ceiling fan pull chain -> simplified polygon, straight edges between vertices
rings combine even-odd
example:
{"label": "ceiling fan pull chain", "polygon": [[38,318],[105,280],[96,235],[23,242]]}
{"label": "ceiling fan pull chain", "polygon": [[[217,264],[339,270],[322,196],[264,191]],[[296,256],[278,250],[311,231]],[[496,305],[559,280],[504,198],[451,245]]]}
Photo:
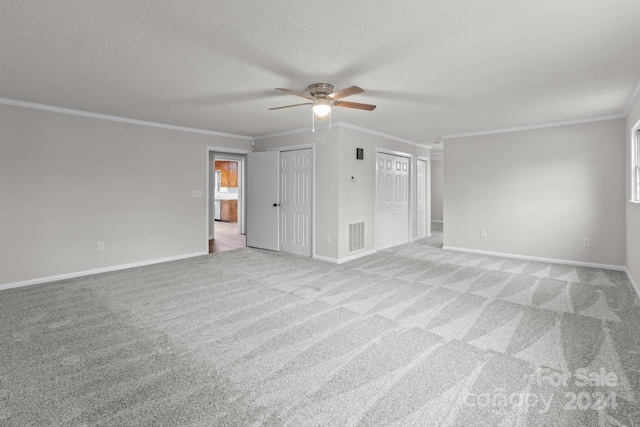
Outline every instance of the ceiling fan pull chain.
{"label": "ceiling fan pull chain", "polygon": [[312,132],[315,132],[315,112],[314,114],[313,109],[311,109],[312,123]]}

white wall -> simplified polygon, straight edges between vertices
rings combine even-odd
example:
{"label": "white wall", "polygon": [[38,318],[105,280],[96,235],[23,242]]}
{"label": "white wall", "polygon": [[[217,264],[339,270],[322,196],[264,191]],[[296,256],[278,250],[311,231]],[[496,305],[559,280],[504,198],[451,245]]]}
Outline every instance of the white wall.
{"label": "white wall", "polygon": [[[469,137],[447,140],[444,151],[444,246],[451,247],[587,263],[620,266],[625,265],[625,198],[624,151],[625,137],[624,120],[620,119],[523,131]],[[591,248],[583,248],[583,238],[591,238]],[[480,239],[480,230],[486,230],[488,238]]]}
{"label": "white wall", "polygon": [[[250,150],[248,140],[171,130],[4,105],[0,105],[0,198],[2,205],[2,219],[0,223],[0,285],[66,275],[130,264],[207,252],[206,227],[206,185],[207,145]],[[203,198],[193,198],[192,190],[202,190]],[[97,252],[98,241],[105,242],[106,251]]]}
{"label": "white wall", "polygon": [[431,159],[431,192],[431,221],[443,221],[443,158],[433,156]]}
{"label": "white wall", "polygon": [[624,136],[625,150],[625,172],[626,190],[625,197],[626,219],[626,265],[630,275],[636,286],[640,287],[640,204],[630,203],[631,193],[630,167],[631,163],[631,131],[636,124],[640,121],[640,97],[638,97],[628,115],[626,120]]}

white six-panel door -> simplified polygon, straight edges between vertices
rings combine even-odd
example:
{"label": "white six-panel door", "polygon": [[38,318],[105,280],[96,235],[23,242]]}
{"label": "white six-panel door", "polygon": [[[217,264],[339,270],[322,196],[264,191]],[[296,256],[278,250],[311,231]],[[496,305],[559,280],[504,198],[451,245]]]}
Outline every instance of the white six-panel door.
{"label": "white six-panel door", "polygon": [[311,256],[311,228],[312,206],[312,149],[306,149],[280,152],[280,250],[304,256]]}
{"label": "white six-panel door", "polygon": [[279,160],[279,198],[280,202],[279,219],[279,231],[280,229],[279,240],[280,250],[284,252],[291,252],[291,232],[289,224],[291,217],[290,213],[291,171],[291,160],[289,152],[281,152]]}
{"label": "white six-panel door", "polygon": [[395,199],[394,208],[394,227],[392,232],[393,238],[393,246],[409,242],[409,206],[408,199],[409,195],[408,188],[409,171],[408,173],[409,159],[404,157],[392,156],[394,161],[394,167],[395,189],[394,195]]}
{"label": "white six-panel door", "polygon": [[381,153],[377,153],[377,172],[376,227],[376,245],[377,249],[384,249],[392,246],[393,218],[394,186],[394,173],[393,156]]}
{"label": "white six-panel door", "polygon": [[408,242],[409,238],[409,158],[383,153],[377,153],[377,195],[376,218],[376,249],[382,249]]}

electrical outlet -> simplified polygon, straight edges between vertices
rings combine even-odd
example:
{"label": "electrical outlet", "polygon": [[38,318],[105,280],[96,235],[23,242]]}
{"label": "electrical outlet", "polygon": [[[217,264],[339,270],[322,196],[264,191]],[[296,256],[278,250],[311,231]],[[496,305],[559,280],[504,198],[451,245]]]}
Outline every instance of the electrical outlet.
{"label": "electrical outlet", "polygon": [[100,251],[104,251],[105,249],[105,243],[103,242],[97,242],[97,250]]}
{"label": "electrical outlet", "polygon": [[586,248],[590,248],[590,239],[588,238],[584,238],[583,241],[583,247]]}
{"label": "electrical outlet", "polygon": [[325,243],[330,243],[330,236],[331,235],[327,234],[325,236]]}
{"label": "electrical outlet", "polygon": [[485,230],[481,230],[480,233],[480,238],[486,238],[487,236],[487,234]]}

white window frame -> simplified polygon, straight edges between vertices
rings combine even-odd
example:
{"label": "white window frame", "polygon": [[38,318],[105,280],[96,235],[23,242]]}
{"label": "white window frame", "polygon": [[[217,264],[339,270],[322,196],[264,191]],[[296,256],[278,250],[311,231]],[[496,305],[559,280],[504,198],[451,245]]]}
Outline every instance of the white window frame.
{"label": "white window frame", "polygon": [[640,203],[640,120],[633,129],[632,133],[631,158],[631,198],[630,202],[635,203]]}

